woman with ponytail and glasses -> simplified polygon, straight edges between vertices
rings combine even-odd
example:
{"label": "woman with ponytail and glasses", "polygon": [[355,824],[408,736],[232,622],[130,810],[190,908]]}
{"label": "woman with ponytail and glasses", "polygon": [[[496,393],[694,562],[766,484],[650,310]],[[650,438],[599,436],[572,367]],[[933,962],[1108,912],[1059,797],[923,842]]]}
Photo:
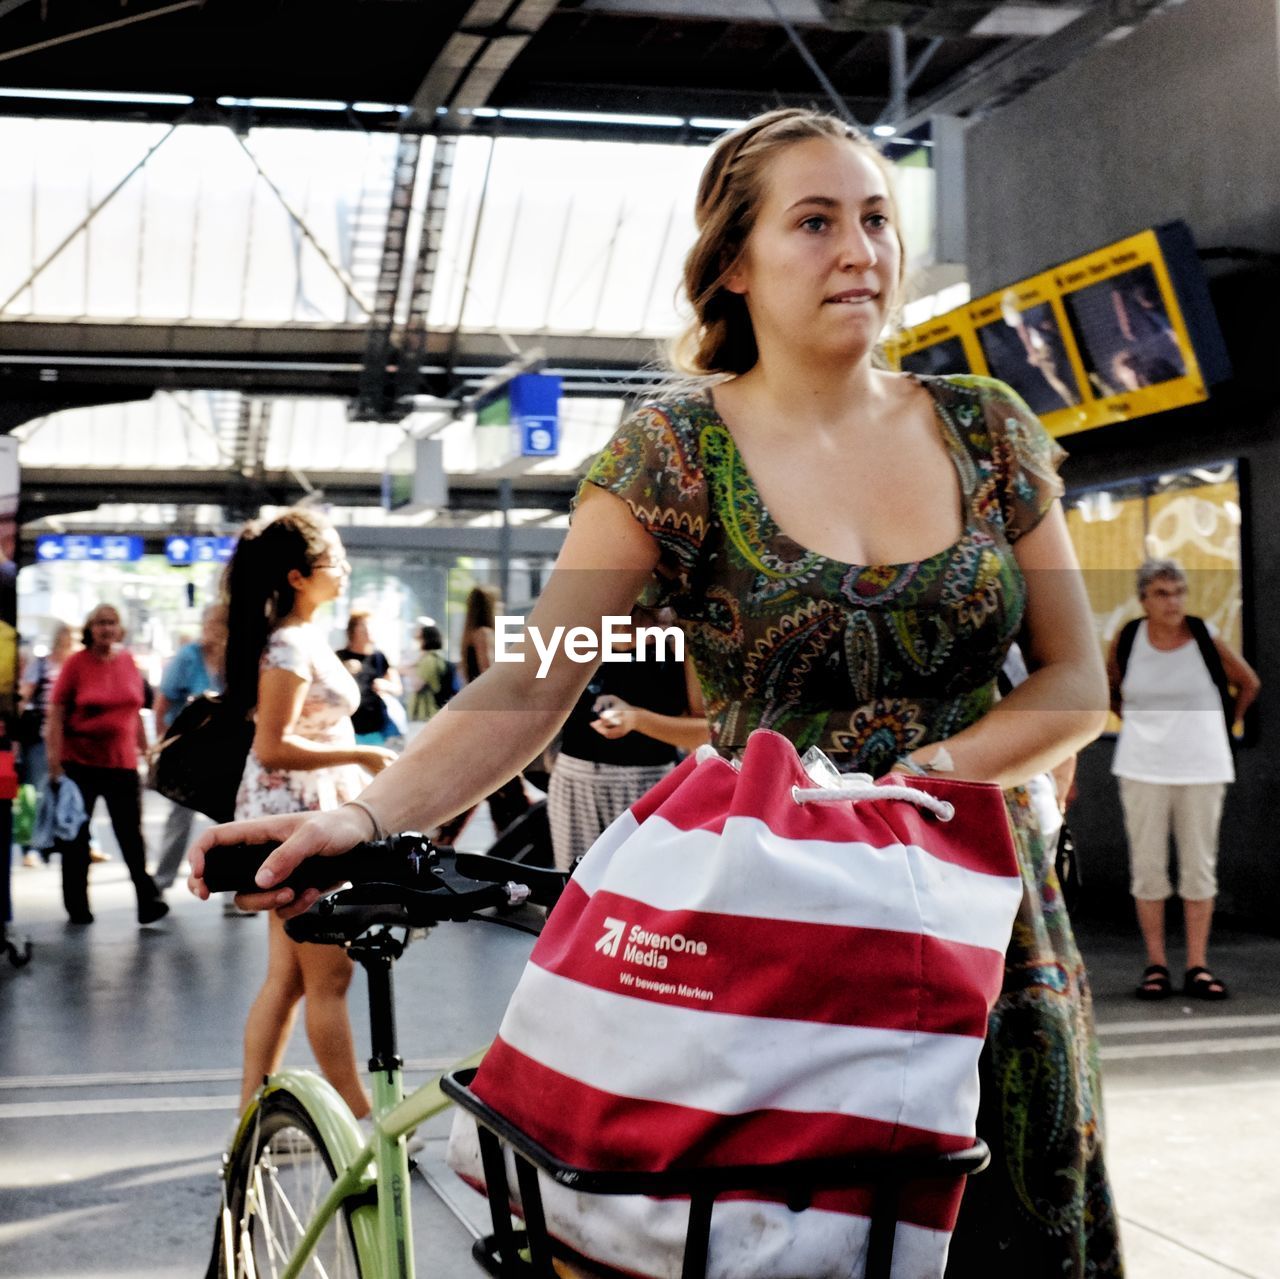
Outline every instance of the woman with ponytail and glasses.
{"label": "woman with ponytail and glasses", "polygon": [[[255,731],[236,802],[237,820],[334,809],[354,798],[371,778],[395,758],[379,746],[357,746],[350,716],[359,703],[359,689],[313,620],[320,607],[340,597],[350,570],[337,532],[319,514],[296,508],[242,535],[227,571],[228,633],[225,698],[229,704],[255,713]],[[343,949],[299,944],[289,939],[279,918],[271,916],[267,976],[251,1008],[245,1030],[242,1109],[264,1076],[278,1069],[300,1001],[305,1001],[306,1031],[319,1067],[358,1117],[368,1114],[371,1105],[358,1070],[345,998],[354,966]]]}
{"label": "woman with ponytail and glasses", "polygon": [[[696,240],[685,262],[684,289],[694,319],[673,360],[685,380],[635,410],[587,472],[564,547],[528,622],[544,636],[628,613],[639,595],[676,610],[700,681],[713,745],[733,757],[760,726],[785,734],[801,751],[817,745],[845,771],[935,773],[1004,787],[1024,891],[983,1053],[978,1131],[994,1152],[991,1169],[968,1183],[947,1266],[957,1279],[1115,1279],[1124,1270],[1102,1152],[1100,1088],[1087,978],[1024,783],[1089,742],[1106,723],[1106,679],[1059,498],[1061,452],[1015,392],[991,378],[910,376],[887,371],[875,356],[901,290],[905,260],[890,165],[846,122],[813,111],[781,108],[722,137],[708,157],[695,200]],[[496,662],[421,730],[398,763],[361,794],[362,809],[213,829],[193,850],[193,882],[199,893],[203,851],[214,843],[283,839],[244,905],[299,911],[316,899],[278,886],[304,857],[341,853],[376,830],[427,829],[511,779],[553,737],[592,674],[560,649],[544,670],[534,660]],[[1025,627],[1032,674],[1004,700],[996,683],[1009,643]]]}

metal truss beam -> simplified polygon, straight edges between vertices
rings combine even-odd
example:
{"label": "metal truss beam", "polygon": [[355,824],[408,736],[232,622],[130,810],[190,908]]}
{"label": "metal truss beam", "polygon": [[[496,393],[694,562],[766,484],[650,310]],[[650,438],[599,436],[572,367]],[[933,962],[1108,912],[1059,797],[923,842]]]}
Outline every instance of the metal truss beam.
{"label": "metal truss beam", "polygon": [[[311,395],[350,399],[357,395],[367,335],[366,325],[264,325],[143,322],[61,321],[0,318],[0,432],[57,408],[148,398],[156,390],[234,390],[257,397]],[[421,393],[451,400],[474,390],[488,375],[510,363],[510,339],[525,351],[540,346],[546,353],[546,371],[561,374],[568,395],[617,397],[640,393],[659,380],[657,343],[650,339],[516,333],[459,333],[429,332],[419,373]]]}
{"label": "metal truss beam", "polygon": [[354,416],[375,420],[394,419],[389,364],[392,359],[396,308],[403,277],[409,225],[421,154],[422,137],[408,132],[401,132],[393,162],[391,189],[373,308],[369,318],[363,365],[360,375],[358,396],[352,407]]}
{"label": "metal truss beam", "polygon": [[1013,42],[967,68],[965,72],[928,98],[911,103],[908,116],[896,123],[900,133],[909,133],[927,124],[935,116],[977,117],[1003,106],[1072,64],[1121,27],[1135,27],[1168,4],[1169,0],[1130,0],[1123,8],[1113,3],[1096,4],[1076,20],[1054,34],[1031,41]]}
{"label": "metal truss beam", "polygon": [[[420,390],[420,369],[426,358],[428,339],[428,314],[437,272],[457,147],[456,137],[441,137],[436,140],[420,234],[418,254],[411,283],[406,321],[399,346],[392,407],[393,414],[409,407],[410,399]],[[480,202],[483,209],[484,189]]]}
{"label": "metal truss beam", "polygon": [[687,21],[693,19],[740,23],[775,23],[777,11],[796,25],[827,26],[827,20],[816,0],[777,0],[776,5],[767,0],[583,0],[576,8],[583,13],[606,13],[618,16],[635,16]]}
{"label": "metal truss beam", "polygon": [[[526,107],[560,114],[551,118],[479,115],[450,110],[431,119],[405,121],[399,110],[316,110],[301,106],[258,107],[220,106],[208,101],[186,106],[7,97],[0,98],[0,116],[161,123],[227,128],[244,133],[256,128],[293,128],[318,131],[427,134],[445,136],[493,136],[553,140],[585,140],[707,146],[724,132],[723,125],[693,123],[705,117],[743,119],[777,105],[812,105],[816,94],[703,88],[676,91],[659,85],[628,87],[623,95],[618,86],[581,81],[568,82],[546,81],[532,85]],[[584,118],[592,113],[624,112],[628,115],[683,116],[688,122],[682,126]],[[884,105],[883,97],[849,96],[845,99],[862,118],[874,116]]]}
{"label": "metal truss beam", "polygon": [[311,230],[302,214],[293,207],[283,192],[271,178],[245,140],[239,133],[234,133],[235,139],[263,182],[267,186],[292,222],[296,225],[303,236],[312,246],[341,285],[349,298],[363,313],[370,314],[369,302],[360,296],[347,272],[332,256]]}
{"label": "metal truss beam", "polygon": [[158,150],[171,138],[176,130],[176,124],[160,137],[113,187],[91,208],[85,216],[0,304],[0,313],[4,312],[30,288],[40,276],[90,224],[94,219],[147,164]]}
{"label": "metal truss beam", "polygon": [[[69,43],[188,9],[202,7],[204,0],[180,0],[178,2],[111,21],[46,39],[33,44],[0,52],[0,62],[16,59]],[[18,7],[10,0],[9,8]]]}
{"label": "metal truss beam", "polygon": [[433,121],[438,107],[484,107],[504,74],[557,6],[560,0],[475,0],[429,69],[411,104],[415,119]]}
{"label": "metal truss beam", "polygon": [[[267,470],[250,482],[239,474],[215,470],[89,470],[58,467],[23,467],[20,524],[56,515],[95,509],[102,504],[218,505],[250,514],[263,505],[289,506],[318,489],[333,506],[376,507],[381,504],[382,478],[380,471],[308,472],[309,490],[293,472]],[[511,508],[567,513],[578,477],[537,475],[511,478]],[[503,509],[499,479],[482,475],[452,477],[446,507],[453,512],[494,512]]]}

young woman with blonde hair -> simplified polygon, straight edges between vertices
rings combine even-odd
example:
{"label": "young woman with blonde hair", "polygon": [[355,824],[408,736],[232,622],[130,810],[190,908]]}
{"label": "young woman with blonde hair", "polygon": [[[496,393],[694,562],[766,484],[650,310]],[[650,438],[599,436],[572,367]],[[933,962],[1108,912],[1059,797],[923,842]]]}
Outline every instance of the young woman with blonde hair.
{"label": "young woman with blonde hair", "polygon": [[[732,755],[764,724],[805,748],[816,744],[851,772],[936,771],[1005,787],[1025,887],[1001,994],[990,1023],[979,1130],[994,1150],[993,1168],[969,1182],[949,1266],[955,1276],[1118,1276],[1123,1268],[1101,1152],[1098,1080],[1087,980],[1023,783],[1091,740],[1104,724],[1107,683],[1059,500],[1058,449],[1016,395],[992,379],[908,377],[879,368],[875,352],[902,283],[903,247],[888,167],[862,136],[836,118],[789,108],[759,117],[719,141],[708,160],[696,200],[697,241],[686,262],[685,287],[696,320],[679,348],[681,371],[702,378],[693,389],[657,397],[630,416],[589,471],[557,566],[529,619],[544,635],[626,613],[644,588],[678,612],[702,686],[714,744]],[[424,728],[402,759],[360,796],[383,829],[420,828],[489,792],[543,748],[588,680],[591,667],[560,657],[542,679],[534,662],[496,664]],[[265,891],[244,901],[294,911],[315,899],[274,888],[303,857],[337,853],[368,837],[375,820],[361,808],[217,830],[202,844],[288,837],[257,878]],[[1034,673],[1005,699],[996,699],[996,680],[1008,645],[1025,623]]]}

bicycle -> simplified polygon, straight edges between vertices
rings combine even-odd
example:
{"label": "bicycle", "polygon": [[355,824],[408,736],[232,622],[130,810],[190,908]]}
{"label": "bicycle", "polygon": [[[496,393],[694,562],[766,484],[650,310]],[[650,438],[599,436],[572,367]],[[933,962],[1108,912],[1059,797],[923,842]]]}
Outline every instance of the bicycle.
{"label": "bicycle", "polygon": [[[312,1071],[282,1070],[267,1079],[242,1116],[222,1164],[222,1200],[208,1279],[293,1279],[300,1275],[413,1279],[406,1136],[449,1104],[436,1081],[405,1097],[394,1022],[392,964],[404,951],[412,933],[445,921],[476,919],[488,908],[509,909],[527,900],[552,906],[568,877],[560,872],[532,869],[480,855],[437,850],[419,835],[398,835],[380,843],[362,844],[341,857],[303,866],[289,882],[292,887],[350,879],[354,885],[326,897],[285,926],[295,941],[343,945],[367,973],[372,1047],[373,1134],[367,1138],[336,1090]],[[212,849],[204,873],[211,891],[250,891],[255,871],[274,846]]]}
{"label": "bicycle", "polygon": [[[681,1279],[705,1279],[712,1214],[716,1197],[735,1190],[782,1191],[793,1211],[802,1211],[820,1188],[867,1184],[875,1188],[865,1279],[889,1279],[898,1193],[904,1183],[920,1176],[953,1178],[982,1170],[989,1156],[983,1143],[953,1154],[803,1160],[792,1164],[617,1172],[576,1168],[558,1159],[481,1102],[467,1087],[483,1052],[405,1097],[396,1042],[391,969],[413,933],[447,921],[479,921],[523,928],[504,913],[526,902],[553,907],[570,874],[434,847],[421,835],[408,834],[358,846],[340,857],[305,862],[286,883],[297,889],[353,880],[285,924],[293,940],[342,945],[367,972],[370,1005],[373,1132],[368,1138],[334,1088],[311,1071],[283,1070],[267,1078],[241,1117],[221,1170],[221,1205],[206,1279],[299,1279],[414,1279],[406,1135],[454,1102],[476,1117],[494,1233],[476,1241],[472,1256],[494,1279],[556,1279],[555,1259],[582,1260],[560,1247],[547,1231],[538,1174],[579,1192],[607,1195],[687,1196],[691,1203]],[[252,891],[254,873],[275,845],[212,849],[206,856],[205,881],[212,891]],[[513,1156],[524,1226],[514,1227],[503,1144]]]}

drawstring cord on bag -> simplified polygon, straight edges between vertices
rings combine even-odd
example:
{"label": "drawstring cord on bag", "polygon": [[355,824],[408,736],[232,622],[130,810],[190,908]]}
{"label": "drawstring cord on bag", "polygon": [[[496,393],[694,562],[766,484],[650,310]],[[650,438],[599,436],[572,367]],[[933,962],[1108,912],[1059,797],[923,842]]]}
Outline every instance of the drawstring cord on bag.
{"label": "drawstring cord on bag", "polygon": [[[801,763],[807,773],[818,785],[808,788],[793,785],[791,795],[796,803],[825,802],[856,802],[860,800],[899,800],[927,810],[943,822],[949,822],[954,816],[954,805],[913,787],[897,784],[884,786],[876,785],[871,775],[864,773],[842,774],[821,750],[815,747],[809,749],[802,758]],[[698,764],[710,759],[723,759],[715,747],[708,743],[696,748],[695,757]],[[727,761],[736,769],[740,767],[739,761]]]}
{"label": "drawstring cord on bag", "polygon": [[903,785],[876,785],[869,774],[856,773],[843,776],[832,784],[813,788],[793,786],[791,793],[796,803],[874,800],[901,800],[925,809],[945,823],[954,817],[954,805],[918,789]]}

